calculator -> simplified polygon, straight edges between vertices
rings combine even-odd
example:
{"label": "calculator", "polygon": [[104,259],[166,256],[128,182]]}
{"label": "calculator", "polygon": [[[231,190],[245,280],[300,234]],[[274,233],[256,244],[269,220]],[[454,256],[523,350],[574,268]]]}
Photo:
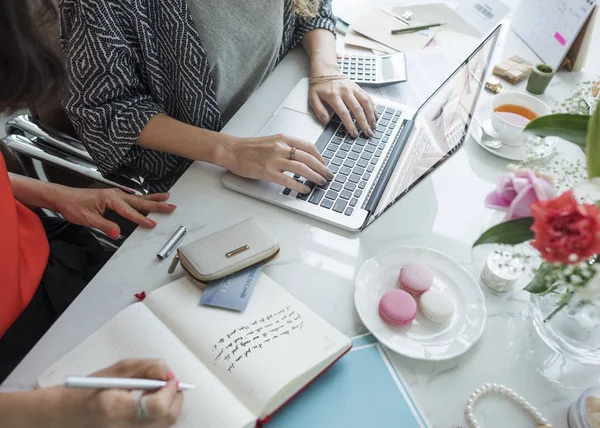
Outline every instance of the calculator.
{"label": "calculator", "polygon": [[338,55],[338,65],[343,76],[356,83],[363,85],[369,85],[376,86],[403,82],[407,80],[407,72],[406,59],[404,53],[398,53],[383,55],[365,55],[344,53]]}

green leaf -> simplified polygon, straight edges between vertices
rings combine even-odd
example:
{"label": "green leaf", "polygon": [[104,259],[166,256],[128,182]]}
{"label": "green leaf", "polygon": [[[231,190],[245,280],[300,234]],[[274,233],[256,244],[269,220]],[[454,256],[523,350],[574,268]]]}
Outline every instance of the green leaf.
{"label": "green leaf", "polygon": [[597,107],[594,114],[589,121],[586,146],[587,166],[589,179],[600,176],[600,107]]}
{"label": "green leaf", "polygon": [[540,117],[532,121],[526,126],[525,131],[540,137],[547,137],[552,136],[559,137],[572,142],[580,146],[585,152],[586,148],[586,138],[588,131],[588,124],[591,116],[564,114],[554,114]]}
{"label": "green leaf", "polygon": [[554,281],[549,281],[547,277],[553,274],[563,266],[550,264],[543,262],[537,270],[534,277],[527,287],[525,287],[525,290],[533,294],[542,294],[551,291]]}
{"label": "green leaf", "polygon": [[533,223],[533,218],[529,217],[519,219],[508,221],[497,225],[489,229],[481,235],[477,241],[473,245],[473,247],[484,244],[496,243],[497,244],[515,245],[533,239],[534,234],[530,229]]}

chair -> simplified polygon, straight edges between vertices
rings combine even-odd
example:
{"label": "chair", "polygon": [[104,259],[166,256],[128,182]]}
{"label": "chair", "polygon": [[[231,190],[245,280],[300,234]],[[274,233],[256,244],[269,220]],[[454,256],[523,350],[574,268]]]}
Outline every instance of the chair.
{"label": "chair", "polygon": [[[128,193],[139,195],[145,195],[149,193],[147,181],[130,169],[124,168],[113,174],[106,176],[102,175],[89,154],[81,142],[65,134],[50,130],[42,125],[39,120],[28,114],[22,114],[11,119],[5,124],[6,136],[2,140],[6,147],[15,155],[24,174],[30,177],[46,181],[60,181],[47,179],[46,171],[66,171],[68,174],[53,174],[62,177],[73,177],[61,180],[61,184],[73,185],[73,180],[79,180],[77,187],[83,187],[82,183],[91,183],[95,187],[112,187],[120,189]],[[105,246],[115,249],[123,242],[124,238],[119,241],[108,240],[104,234],[97,230],[91,230]]]}
{"label": "chair", "polygon": [[45,164],[65,170],[106,186],[118,188],[128,193],[139,195],[147,195],[149,191],[145,179],[129,169],[123,168],[116,173],[105,177],[98,170],[91,157],[81,142],[69,136],[48,130],[41,125],[38,120],[29,115],[19,115],[9,120],[5,126],[6,136],[3,141],[17,156],[26,174],[35,178],[41,178],[32,166],[30,159],[36,159]]}

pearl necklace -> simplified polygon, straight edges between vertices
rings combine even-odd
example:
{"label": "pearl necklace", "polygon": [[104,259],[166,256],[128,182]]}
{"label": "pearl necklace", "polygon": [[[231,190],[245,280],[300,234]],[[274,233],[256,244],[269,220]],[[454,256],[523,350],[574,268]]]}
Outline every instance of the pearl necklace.
{"label": "pearl necklace", "polygon": [[508,387],[494,383],[488,383],[477,389],[470,395],[465,408],[465,418],[470,428],[481,428],[475,417],[473,411],[475,405],[480,398],[489,393],[495,393],[506,396],[514,401],[531,414],[536,421],[540,426],[537,428],[553,428],[538,410],[521,396]]}

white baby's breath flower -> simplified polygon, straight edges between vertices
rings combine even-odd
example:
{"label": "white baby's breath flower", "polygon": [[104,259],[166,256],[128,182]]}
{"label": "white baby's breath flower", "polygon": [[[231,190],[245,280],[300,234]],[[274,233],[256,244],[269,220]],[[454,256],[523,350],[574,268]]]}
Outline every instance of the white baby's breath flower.
{"label": "white baby's breath flower", "polygon": [[516,164],[511,163],[507,165],[507,169],[511,172],[515,173],[525,169]]}
{"label": "white baby's breath flower", "polygon": [[586,300],[588,301],[600,297],[600,272],[597,271],[595,275],[589,280],[585,287],[580,287],[578,290],[578,296],[580,300]]}
{"label": "white baby's breath flower", "polygon": [[588,203],[593,203],[600,200],[600,177],[596,177],[589,180],[583,182],[579,184],[573,189],[575,197],[579,200]]}
{"label": "white baby's breath flower", "polygon": [[554,179],[553,175],[547,172],[543,171],[538,168],[532,167],[527,167],[520,165],[512,163],[507,165],[507,168],[510,172],[515,173],[523,171],[531,171],[537,175],[538,177],[546,179],[549,183],[554,184]]}
{"label": "white baby's breath flower", "polygon": [[580,271],[581,275],[585,278],[590,278],[596,273],[588,266],[583,266]]}

